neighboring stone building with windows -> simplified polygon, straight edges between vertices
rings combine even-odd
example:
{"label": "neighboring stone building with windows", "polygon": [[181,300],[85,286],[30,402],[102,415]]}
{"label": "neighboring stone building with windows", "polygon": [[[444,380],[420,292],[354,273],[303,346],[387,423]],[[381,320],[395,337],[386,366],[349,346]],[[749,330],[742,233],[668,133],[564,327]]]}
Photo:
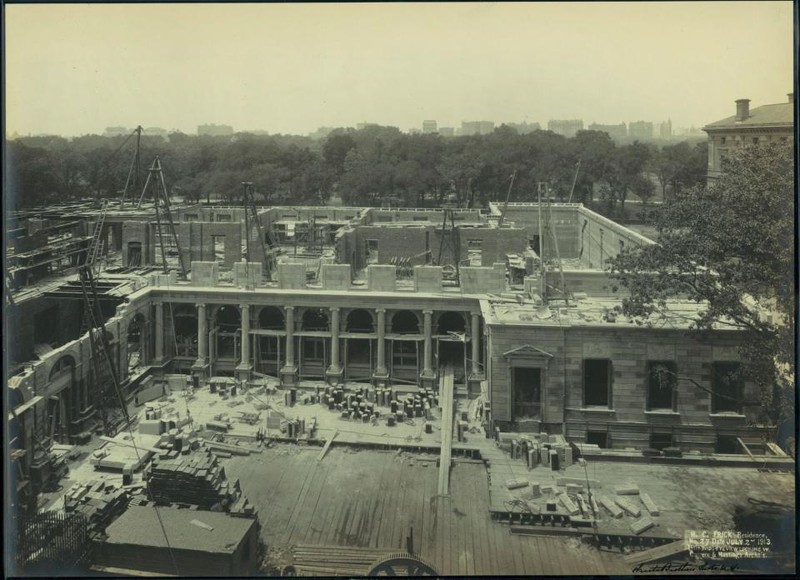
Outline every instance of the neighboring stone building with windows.
{"label": "neighboring stone building with windows", "polygon": [[709,183],[721,175],[723,161],[732,149],[746,145],[759,144],[777,141],[794,142],[794,94],[789,92],[787,102],[765,105],[750,110],[750,99],[736,99],[736,114],[732,116],[706,125],[703,129],[708,135],[709,152],[708,157],[708,177]]}

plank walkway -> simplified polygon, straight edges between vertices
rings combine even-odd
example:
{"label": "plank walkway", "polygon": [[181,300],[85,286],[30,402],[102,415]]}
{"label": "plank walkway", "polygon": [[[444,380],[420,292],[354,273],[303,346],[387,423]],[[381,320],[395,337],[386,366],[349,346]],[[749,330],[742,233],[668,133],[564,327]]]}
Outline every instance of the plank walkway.
{"label": "plank walkway", "polygon": [[440,453],[440,467],[437,492],[439,496],[444,496],[449,494],[449,482],[451,458],[453,434],[454,414],[453,395],[454,383],[454,375],[452,366],[446,366],[442,374],[440,385],[440,399],[442,422],[442,441]]}
{"label": "plank walkway", "polygon": [[440,573],[446,575],[536,575],[629,574],[631,569],[624,565],[621,555],[595,551],[574,538],[525,536],[511,534],[508,525],[490,519],[487,470],[478,462],[457,462],[451,473],[449,496],[437,496],[438,476],[434,455],[423,456],[393,451],[358,451],[333,446],[322,461],[316,462],[320,448],[280,445],[259,455],[227,459],[225,465],[229,478],[239,478],[244,493],[259,511],[263,537],[269,547],[280,549],[298,545],[339,546],[345,554],[349,548],[369,548],[379,551],[403,551],[408,533],[413,529],[415,552]]}

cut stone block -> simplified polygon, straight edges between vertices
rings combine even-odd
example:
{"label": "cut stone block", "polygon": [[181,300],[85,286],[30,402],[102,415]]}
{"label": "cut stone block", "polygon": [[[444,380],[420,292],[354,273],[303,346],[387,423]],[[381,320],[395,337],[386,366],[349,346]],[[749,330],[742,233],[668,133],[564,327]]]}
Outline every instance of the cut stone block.
{"label": "cut stone block", "polygon": [[530,483],[526,480],[519,479],[521,480],[510,480],[506,481],[506,487],[510,490],[522,488],[527,487]]}
{"label": "cut stone block", "polygon": [[568,494],[575,494],[579,493],[583,491],[583,485],[570,483],[566,485],[566,490]]}
{"label": "cut stone block", "polygon": [[562,493],[557,497],[570,515],[576,515],[581,512],[579,509],[571,499],[566,494]]}
{"label": "cut stone block", "polygon": [[541,497],[542,493],[540,484],[537,482],[530,482],[531,495],[533,499]]}
{"label": "cut stone block", "polygon": [[638,486],[635,484],[625,484],[616,487],[616,491],[617,495],[639,495],[640,492]]}
{"label": "cut stone block", "polygon": [[660,515],[660,511],[654,502],[648,494],[642,493],[640,496],[642,502],[647,510],[651,516],[656,516]]}
{"label": "cut stone block", "polygon": [[640,534],[649,529],[653,528],[655,525],[654,521],[648,517],[644,517],[638,520],[637,520],[631,524],[631,529],[634,534]]}
{"label": "cut stone block", "polygon": [[637,517],[641,516],[641,510],[629,500],[622,498],[615,498],[616,504],[632,516]]}
{"label": "cut stone block", "polygon": [[544,493],[551,494],[555,491],[553,486],[551,485],[542,485],[541,487],[541,491],[544,495]]}
{"label": "cut stone block", "polygon": [[615,518],[619,518],[623,516],[623,511],[612,501],[606,497],[599,497],[598,502]]}

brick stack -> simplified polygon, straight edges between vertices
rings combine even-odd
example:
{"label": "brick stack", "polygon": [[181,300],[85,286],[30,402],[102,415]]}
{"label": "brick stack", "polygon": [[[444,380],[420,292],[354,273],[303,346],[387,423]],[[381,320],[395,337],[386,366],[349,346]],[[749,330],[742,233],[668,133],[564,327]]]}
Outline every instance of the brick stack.
{"label": "brick stack", "polygon": [[127,509],[130,497],[126,490],[101,480],[93,480],[88,482],[76,483],[65,493],[65,513],[77,513],[84,516],[89,524],[90,534],[95,535],[104,533],[106,527]]}
{"label": "brick stack", "polygon": [[205,454],[200,453],[190,456],[167,460],[153,460],[149,482],[150,497],[159,504],[163,505],[176,503],[196,506],[202,510],[209,510],[215,506],[223,507],[233,515],[255,516],[255,510],[242,495],[238,479],[232,483],[227,480],[224,469],[216,457],[209,453]]}

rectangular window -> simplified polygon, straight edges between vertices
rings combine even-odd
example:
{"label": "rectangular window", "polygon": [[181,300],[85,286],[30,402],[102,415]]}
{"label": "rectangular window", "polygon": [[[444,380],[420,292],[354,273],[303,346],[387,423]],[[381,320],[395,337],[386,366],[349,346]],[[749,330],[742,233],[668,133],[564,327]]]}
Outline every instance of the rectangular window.
{"label": "rectangular window", "polygon": [[512,376],[514,400],[514,418],[541,418],[541,368],[516,367],[512,369]]}
{"label": "rectangular window", "polygon": [[676,410],[676,405],[677,367],[675,361],[647,361],[647,410]]}
{"label": "rectangular window", "polygon": [[741,402],[744,384],[740,362],[713,362],[712,367],[712,413],[722,413],[726,412],[737,413],[741,413]]}
{"label": "rectangular window", "polygon": [[650,438],[650,448],[655,449],[660,451],[668,447],[673,447],[673,437],[672,433],[651,433]]}
{"label": "rectangular window", "polygon": [[596,445],[601,448],[608,448],[608,431],[597,431],[587,430],[586,437],[586,442],[589,444]]}
{"label": "rectangular window", "polygon": [[482,253],[483,239],[468,239],[468,258],[470,266],[482,266]]}
{"label": "rectangular window", "polygon": [[583,367],[584,407],[595,406],[611,407],[612,393],[612,364],[611,360],[605,359],[585,359]]}
{"label": "rectangular window", "polygon": [[230,214],[217,214],[217,221],[220,222],[231,222],[232,218]]}
{"label": "rectangular window", "polygon": [[417,346],[416,342],[410,341],[393,341],[393,367],[415,367],[417,363]]}
{"label": "rectangular window", "polygon": [[304,362],[313,363],[325,363],[325,339],[320,337],[305,337],[303,340],[303,358]]}
{"label": "rectangular window", "polygon": [[225,248],[225,236],[216,235],[212,235],[213,253],[214,257],[214,261],[220,262],[224,262]]}
{"label": "rectangular window", "polygon": [[374,239],[365,240],[365,258],[366,264],[378,264],[378,240]]}

